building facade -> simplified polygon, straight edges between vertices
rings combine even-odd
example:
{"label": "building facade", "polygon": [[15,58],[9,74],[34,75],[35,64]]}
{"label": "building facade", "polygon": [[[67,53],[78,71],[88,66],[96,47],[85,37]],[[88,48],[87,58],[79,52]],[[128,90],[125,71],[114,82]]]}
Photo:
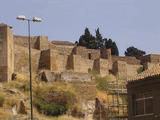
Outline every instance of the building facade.
{"label": "building facade", "polygon": [[138,75],[134,78],[128,81],[127,87],[128,93],[128,99],[129,111],[128,109],[129,120],[160,120],[160,65],[157,65],[152,68],[145,71],[141,74]]}

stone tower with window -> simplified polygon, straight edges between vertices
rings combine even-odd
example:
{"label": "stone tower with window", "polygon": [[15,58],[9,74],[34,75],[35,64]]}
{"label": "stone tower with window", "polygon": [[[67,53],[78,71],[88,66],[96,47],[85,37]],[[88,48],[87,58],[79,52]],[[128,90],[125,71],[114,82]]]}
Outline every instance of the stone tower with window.
{"label": "stone tower with window", "polygon": [[11,80],[12,75],[14,71],[14,44],[13,40],[12,27],[9,26],[5,24],[0,24],[0,81],[6,81]]}

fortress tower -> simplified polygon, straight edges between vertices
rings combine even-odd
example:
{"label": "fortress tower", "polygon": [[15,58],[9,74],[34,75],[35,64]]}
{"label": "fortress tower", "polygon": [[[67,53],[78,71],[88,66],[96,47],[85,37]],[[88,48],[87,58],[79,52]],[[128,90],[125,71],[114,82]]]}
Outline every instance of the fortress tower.
{"label": "fortress tower", "polygon": [[14,44],[13,40],[12,27],[9,26],[5,24],[0,24],[0,81],[7,81],[11,80],[12,73],[14,72]]}

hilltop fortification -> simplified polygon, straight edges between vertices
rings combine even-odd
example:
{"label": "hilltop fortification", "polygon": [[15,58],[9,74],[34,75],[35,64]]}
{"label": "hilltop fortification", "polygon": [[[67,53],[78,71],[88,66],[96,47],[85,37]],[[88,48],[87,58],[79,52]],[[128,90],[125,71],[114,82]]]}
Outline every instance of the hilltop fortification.
{"label": "hilltop fortification", "polygon": [[[88,49],[84,47],[76,46],[75,44],[65,41],[50,41],[47,36],[31,36],[32,58],[32,67],[33,73],[37,75],[43,71],[47,71],[48,73],[52,75],[54,81],[56,78],[64,80],[86,80],[84,79],[90,80],[91,76],[87,73],[95,71],[102,76],[105,76],[111,73],[118,77],[120,79],[122,79],[133,76],[139,72],[142,68],[145,69],[149,68],[156,63],[160,62],[160,55],[154,55],[154,54],[143,56],[140,61],[134,57],[114,56],[111,55],[111,49],[99,49],[101,50]],[[25,36],[13,35],[12,31],[12,27],[5,24],[0,24],[0,81],[7,81],[11,80],[13,73],[28,74],[29,69],[28,66],[28,37]]]}

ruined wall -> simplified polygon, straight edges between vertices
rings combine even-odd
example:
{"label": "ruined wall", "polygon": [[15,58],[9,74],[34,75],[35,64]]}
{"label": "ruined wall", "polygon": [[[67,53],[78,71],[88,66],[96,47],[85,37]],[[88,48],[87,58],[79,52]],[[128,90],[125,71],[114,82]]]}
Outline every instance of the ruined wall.
{"label": "ruined wall", "polygon": [[71,68],[74,72],[87,73],[92,70],[93,70],[94,62],[93,60],[86,59],[82,57],[79,55],[72,55],[74,56],[70,56],[70,63],[72,68]]}
{"label": "ruined wall", "polygon": [[[14,42],[14,44],[19,45],[24,47],[28,47],[28,36],[23,36],[15,35],[13,36]],[[37,36],[33,36],[35,37],[31,37],[31,48],[35,48],[36,44],[37,41],[39,37]]]}
{"label": "ruined wall", "polygon": [[68,72],[62,72],[61,75],[61,79],[62,81],[73,82],[78,82],[76,81],[81,82],[90,82],[92,80],[92,76],[91,75],[86,73],[82,73]]}
{"label": "ruined wall", "polygon": [[51,50],[51,71],[56,72],[61,72],[66,71],[68,58],[68,55],[63,55],[59,54],[59,51],[55,50]]}
{"label": "ruined wall", "polygon": [[[28,74],[29,70],[29,61],[28,48],[17,45],[15,45],[15,54],[14,52],[15,60],[15,70],[13,71],[24,74]],[[41,52],[39,50],[33,49],[31,51],[32,71],[34,73],[38,72],[39,64],[40,56]]]}
{"label": "ruined wall", "polygon": [[135,65],[127,64],[127,77],[132,77],[136,75],[137,73],[138,75],[138,70],[144,66],[140,65]]}
{"label": "ruined wall", "polygon": [[122,61],[116,61],[113,65],[113,70],[112,70],[116,76],[120,79],[126,79],[128,77],[132,77],[137,74],[138,74],[138,70],[143,67],[142,65],[138,65],[128,64],[126,62]]}
{"label": "ruined wall", "polygon": [[120,79],[126,79],[127,77],[127,63],[123,61],[117,61],[113,63],[113,69],[112,70],[114,74],[115,75]]}
{"label": "ruined wall", "polygon": [[42,50],[50,49],[48,48],[50,47],[49,44],[50,44],[48,40],[48,37],[46,36],[38,36],[35,43],[34,42],[35,46],[34,44],[35,49]]}
{"label": "ruined wall", "polygon": [[12,73],[14,72],[14,54],[13,56],[14,51],[13,36],[12,32],[11,27],[4,24],[0,24],[0,81],[7,81],[11,80]]}
{"label": "ruined wall", "polygon": [[102,77],[108,75],[109,73],[109,63],[107,59],[97,59],[96,61],[95,59],[94,66],[94,70],[98,72]]}
{"label": "ruined wall", "polygon": [[51,68],[51,61],[50,56],[51,52],[50,54],[50,49],[46,50],[42,50],[40,55],[39,66],[40,71],[41,69],[45,69],[50,70]]}
{"label": "ruined wall", "polygon": [[153,63],[147,62],[143,64],[144,68],[144,70],[150,69],[154,66],[160,63]]}
{"label": "ruined wall", "polygon": [[159,63],[160,61],[160,55],[152,54],[148,54],[150,55],[143,56],[141,59],[142,63],[148,63],[146,62],[155,63]]}
{"label": "ruined wall", "polygon": [[43,69],[52,70],[50,71],[55,72],[59,73],[65,71],[66,71],[68,62],[68,55],[63,55],[59,54],[59,52],[57,50],[53,49],[47,49],[49,50],[45,50],[41,52],[40,61],[40,65],[39,63],[40,67],[38,68]]}
{"label": "ruined wall", "polygon": [[55,47],[53,48],[51,48],[57,50],[60,55],[70,55],[72,53],[74,46],[60,45],[55,45]]}
{"label": "ruined wall", "polygon": [[130,57],[120,56],[112,56],[112,61],[113,63],[117,61],[123,61],[127,63],[128,64],[130,64],[137,65],[141,63],[142,62],[134,57]]}
{"label": "ruined wall", "polygon": [[82,56],[83,58],[88,59],[94,60],[100,58],[100,50],[88,49],[87,49],[84,47],[83,47],[77,46],[79,47],[75,47],[73,51],[73,54]]}

